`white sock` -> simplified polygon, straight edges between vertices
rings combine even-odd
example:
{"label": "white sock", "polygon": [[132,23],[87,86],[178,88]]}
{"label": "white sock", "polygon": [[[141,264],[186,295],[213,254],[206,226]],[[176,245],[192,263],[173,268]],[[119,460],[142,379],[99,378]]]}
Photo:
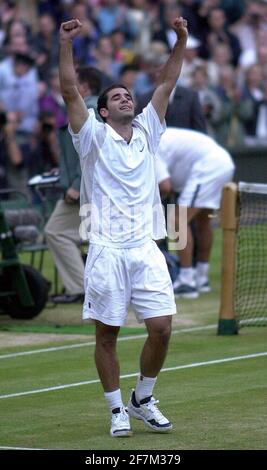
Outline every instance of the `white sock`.
{"label": "white sock", "polygon": [[196,268],[197,276],[199,277],[203,277],[208,278],[209,267],[209,263],[207,262],[197,262]]}
{"label": "white sock", "polygon": [[107,401],[109,407],[111,411],[114,409],[123,407],[122,397],[121,395],[121,391],[122,390],[118,389],[112,392],[104,392],[104,395]]}
{"label": "white sock", "polygon": [[141,375],[137,378],[137,382],[135,390],[135,394],[137,402],[140,403],[141,400],[147,397],[152,396],[154,387],[157,379],[157,377],[153,378],[149,377],[145,377]]}
{"label": "white sock", "polygon": [[181,267],[179,273],[179,279],[182,284],[186,284],[193,285],[195,284],[195,269],[192,267],[187,267],[185,268]]}

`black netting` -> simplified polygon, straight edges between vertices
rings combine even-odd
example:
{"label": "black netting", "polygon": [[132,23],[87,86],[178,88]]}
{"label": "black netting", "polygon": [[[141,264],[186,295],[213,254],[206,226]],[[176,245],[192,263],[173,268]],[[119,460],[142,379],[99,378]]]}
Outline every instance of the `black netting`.
{"label": "black netting", "polygon": [[266,187],[266,194],[262,193],[247,192],[239,191],[239,224],[237,234],[236,263],[235,309],[239,327],[246,325],[267,325],[267,184]]}

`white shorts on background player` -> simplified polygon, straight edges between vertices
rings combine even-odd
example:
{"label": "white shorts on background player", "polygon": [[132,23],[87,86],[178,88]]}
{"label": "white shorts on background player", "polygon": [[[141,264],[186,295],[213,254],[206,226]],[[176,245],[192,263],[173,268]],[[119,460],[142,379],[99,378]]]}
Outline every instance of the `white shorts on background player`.
{"label": "white shorts on background player", "polygon": [[123,325],[129,305],[131,304],[139,321],[152,317],[172,314],[176,311],[170,277],[165,260],[160,251],[152,240],[164,238],[166,234],[165,220],[161,204],[155,170],[155,155],[161,136],[165,129],[165,123],[161,124],[153,106],[150,102],[145,109],[133,121],[133,136],[128,144],[112,127],[96,120],[93,110],[89,110],[89,116],[78,134],[74,134],[69,127],[75,148],[80,158],[82,170],[81,193],[81,211],[85,210],[83,204],[91,204],[93,213],[86,229],[90,244],[87,264],[85,270],[85,298],[83,318],[98,319],[104,323],[116,326]]}
{"label": "white shorts on background player", "polygon": [[234,171],[234,164],[230,155],[225,149],[220,146],[210,137],[202,133],[186,129],[168,128],[162,137],[158,149],[156,161],[156,166],[157,178],[159,183],[167,178],[171,179],[172,186],[175,192],[179,193],[178,203],[184,206],[200,208],[216,209],[220,208],[221,193],[224,185],[232,179]]}

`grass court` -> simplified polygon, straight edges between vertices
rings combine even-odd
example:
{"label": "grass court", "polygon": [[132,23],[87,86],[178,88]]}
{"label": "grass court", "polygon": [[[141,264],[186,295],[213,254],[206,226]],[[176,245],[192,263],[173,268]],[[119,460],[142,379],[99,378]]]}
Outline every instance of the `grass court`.
{"label": "grass court", "polygon": [[[0,448],[83,450],[211,450],[249,449],[254,450],[266,449],[267,421],[267,395],[266,391],[267,375],[267,327],[244,327],[237,336],[217,336],[218,312],[219,308],[221,239],[220,230],[216,230],[211,263],[211,293],[202,295],[196,300],[178,301],[178,314],[175,319],[169,353],[155,388],[155,396],[160,402],[160,408],[173,423],[173,432],[165,435],[157,434],[145,427],[144,423],[132,419],[133,437],[126,439],[116,439],[109,436],[110,418],[94,363],[94,338],[92,325],[83,325],[81,321],[81,306],[77,304],[45,309],[39,316],[29,321],[11,320],[8,316],[0,315],[0,392]],[[126,327],[121,329],[118,351],[121,364],[121,387],[125,404],[134,386],[139,368],[138,359],[146,331],[136,323],[131,313]],[[45,275],[52,279],[52,262],[47,258]]]}

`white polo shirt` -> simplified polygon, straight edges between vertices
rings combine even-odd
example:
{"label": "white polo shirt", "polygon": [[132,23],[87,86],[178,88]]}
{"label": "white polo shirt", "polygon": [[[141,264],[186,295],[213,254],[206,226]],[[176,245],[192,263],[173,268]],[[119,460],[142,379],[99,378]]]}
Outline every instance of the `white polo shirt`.
{"label": "white polo shirt", "polygon": [[155,175],[155,162],[154,158],[161,136],[165,129],[165,123],[161,124],[153,105],[150,103],[133,121],[133,134],[129,145],[109,124],[100,123],[95,117],[94,111],[90,108],[88,118],[77,135],[69,128],[75,149],[79,155],[82,169],[81,192],[81,207],[80,214],[83,218],[81,234],[92,243],[125,248],[141,245],[151,238],[157,239],[166,237],[165,222]]}

